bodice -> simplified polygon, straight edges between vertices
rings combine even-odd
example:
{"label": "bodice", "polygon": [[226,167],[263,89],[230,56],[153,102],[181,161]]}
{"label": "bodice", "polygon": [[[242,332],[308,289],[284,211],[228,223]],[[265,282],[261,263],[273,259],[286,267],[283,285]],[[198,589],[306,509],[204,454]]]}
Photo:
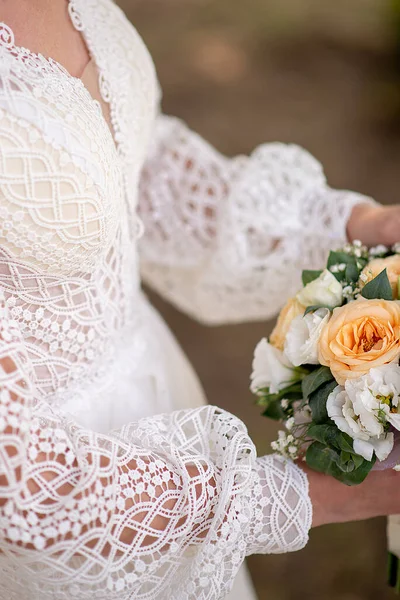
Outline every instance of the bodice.
{"label": "bodice", "polygon": [[115,6],[111,11],[109,0],[70,0],[69,11],[73,24],[82,34],[98,71],[99,87],[103,101],[109,105],[112,134],[98,103],[79,79],[71,76],[59,63],[15,45],[13,33],[5,24],[0,29],[0,115],[2,121],[0,148],[1,173],[4,177],[3,188],[6,192],[0,208],[0,276],[12,317],[19,322],[36,374],[36,383],[42,393],[53,395],[68,387],[72,381],[85,379],[111,361],[122,338],[139,335],[141,311],[137,257],[137,241],[142,227],[136,213],[138,178],[146,152],[158,104],[157,82],[153,63],[142,40]]}

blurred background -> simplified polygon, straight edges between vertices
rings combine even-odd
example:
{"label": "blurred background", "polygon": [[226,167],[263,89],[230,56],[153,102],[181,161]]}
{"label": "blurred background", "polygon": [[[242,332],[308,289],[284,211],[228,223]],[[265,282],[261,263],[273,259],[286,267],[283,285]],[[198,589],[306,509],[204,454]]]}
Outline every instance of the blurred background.
{"label": "blurred background", "polygon": [[[154,58],[164,93],[163,111],[179,116],[227,155],[250,152],[257,144],[267,141],[297,142],[323,162],[331,186],[361,191],[384,203],[397,203],[399,198],[400,132],[400,0],[394,0],[202,0],[117,0],[147,43]],[[396,597],[386,586],[385,519],[342,526],[327,526],[313,531],[307,549],[297,554],[249,558],[249,565],[261,600],[388,600]],[[157,298],[151,298],[164,315],[196,367],[211,402],[234,412],[244,420],[261,453],[270,452],[269,444],[276,435],[275,425],[260,417],[247,387],[254,344],[271,330],[271,323],[259,323],[230,327],[204,328],[183,316]]]}

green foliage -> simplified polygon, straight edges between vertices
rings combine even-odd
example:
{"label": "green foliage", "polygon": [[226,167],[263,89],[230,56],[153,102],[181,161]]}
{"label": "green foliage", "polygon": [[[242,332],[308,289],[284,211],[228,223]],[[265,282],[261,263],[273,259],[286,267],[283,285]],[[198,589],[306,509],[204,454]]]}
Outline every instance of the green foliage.
{"label": "green foliage", "polygon": [[367,299],[376,299],[393,300],[393,294],[392,289],[387,275],[387,271],[385,268],[380,274],[371,281],[365,285],[362,291],[362,296]]}
{"label": "green foliage", "polygon": [[309,396],[309,405],[311,410],[313,422],[317,424],[322,424],[328,421],[329,419],[326,406],[328,397],[332,391],[336,388],[337,384],[336,380],[332,380],[325,383],[315,391]]}
{"label": "green foliage", "polygon": [[308,397],[313,421],[307,432],[307,437],[314,441],[309,447],[306,454],[306,461],[310,468],[330,475],[348,485],[357,485],[363,481],[376,461],[367,461],[354,452],[352,438],[339,430],[337,426],[329,418],[326,406],[329,395],[336,388],[337,384],[330,371],[327,367],[322,367],[303,379],[303,396]]}
{"label": "green foliage", "polygon": [[325,366],[322,366],[303,378],[302,383],[303,398],[306,399],[314,392],[325,383],[334,380],[333,376],[329,368]]}
{"label": "green foliage", "polygon": [[311,410],[313,422],[317,424],[325,423],[329,419],[326,408],[326,403],[329,395],[337,385],[337,384],[329,368],[324,366],[318,368],[308,375],[302,380],[302,385],[303,399],[308,401]]}
{"label": "green foliage", "polygon": [[[329,255],[327,267],[329,269],[334,266],[341,264],[345,264],[346,266],[345,270],[333,274],[339,282],[345,281],[349,283],[355,283],[359,280],[359,275],[366,262],[364,259],[356,259],[354,256],[342,251],[331,251]],[[359,262],[360,268],[358,265]]]}
{"label": "green foliage", "polygon": [[273,399],[271,399],[267,404],[265,409],[262,414],[264,416],[276,421],[282,421],[285,417],[285,413],[282,407],[280,402]]}
{"label": "green foliage", "polygon": [[302,275],[302,281],[304,286],[305,286],[309,283],[310,283],[316,279],[321,275],[323,271],[321,270],[303,270]]}
{"label": "green foliage", "polygon": [[332,446],[325,445],[323,442],[317,441],[313,442],[309,447],[306,454],[306,463],[312,469],[332,476],[343,483],[350,486],[357,485],[363,482],[371,470],[376,460],[375,456],[372,461],[367,461],[353,452],[352,453],[341,450],[338,444],[333,445],[332,438],[335,437],[333,433],[325,433],[322,437],[326,436],[332,442]]}
{"label": "green foliage", "polygon": [[348,263],[346,267],[345,274],[345,278],[346,282],[352,283],[356,283],[358,282],[361,271],[362,270],[358,268],[356,260],[354,258],[354,260]]}
{"label": "green foliage", "polygon": [[354,453],[353,446],[353,441],[350,436],[340,431],[336,425],[331,421],[330,423],[318,425],[314,424],[311,425],[308,430],[308,437],[325,445],[330,446],[342,451],[345,453],[350,454]]}
{"label": "green foliage", "polygon": [[257,404],[264,407],[263,415],[274,420],[284,420],[287,416],[281,405],[282,399],[287,399],[290,403],[297,400],[301,400],[303,396],[301,381],[298,381],[284,388],[275,394],[269,393],[269,389],[261,390],[264,392],[257,398]]}

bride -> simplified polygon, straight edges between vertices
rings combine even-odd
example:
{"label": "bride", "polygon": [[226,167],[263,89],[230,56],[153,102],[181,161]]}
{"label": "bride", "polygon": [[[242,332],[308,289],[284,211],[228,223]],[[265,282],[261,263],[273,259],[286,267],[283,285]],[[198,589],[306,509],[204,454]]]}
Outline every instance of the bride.
{"label": "bride", "polygon": [[396,242],[400,211],[395,207],[384,208],[357,194],[330,190],[318,163],[298,146],[261,145],[250,157],[225,158],[181,122],[159,114],[160,96],[153,63],[140,37],[111,0],[0,0],[0,598],[10,600],[126,600],[254,598],[241,564],[247,554],[295,551],[306,545],[310,526],[400,512],[400,493],[395,473],[373,473],[360,488],[349,488],[273,456],[259,458],[243,424],[234,416],[206,404],[199,382],[170,332],[141,292],[141,277],[182,310],[208,324],[269,318],[297,287],[296,275],[303,265],[319,265],[328,249],[354,237],[368,244]]}

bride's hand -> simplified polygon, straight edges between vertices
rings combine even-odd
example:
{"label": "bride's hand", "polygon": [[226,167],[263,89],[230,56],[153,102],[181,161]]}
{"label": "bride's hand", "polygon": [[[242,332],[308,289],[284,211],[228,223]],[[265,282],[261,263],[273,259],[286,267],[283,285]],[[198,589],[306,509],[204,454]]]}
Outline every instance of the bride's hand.
{"label": "bride's hand", "polygon": [[350,241],[357,240],[361,240],[366,246],[375,246],[379,244],[390,246],[400,241],[400,205],[385,206],[364,204],[358,204],[352,211],[347,227],[347,236]]}
{"label": "bride's hand", "polygon": [[310,470],[301,463],[301,468],[307,472],[310,488],[310,495],[313,506],[313,527],[325,524],[354,521],[400,513],[400,474],[392,469],[381,471],[372,471],[363,483],[357,486],[349,487],[326,475]]}

